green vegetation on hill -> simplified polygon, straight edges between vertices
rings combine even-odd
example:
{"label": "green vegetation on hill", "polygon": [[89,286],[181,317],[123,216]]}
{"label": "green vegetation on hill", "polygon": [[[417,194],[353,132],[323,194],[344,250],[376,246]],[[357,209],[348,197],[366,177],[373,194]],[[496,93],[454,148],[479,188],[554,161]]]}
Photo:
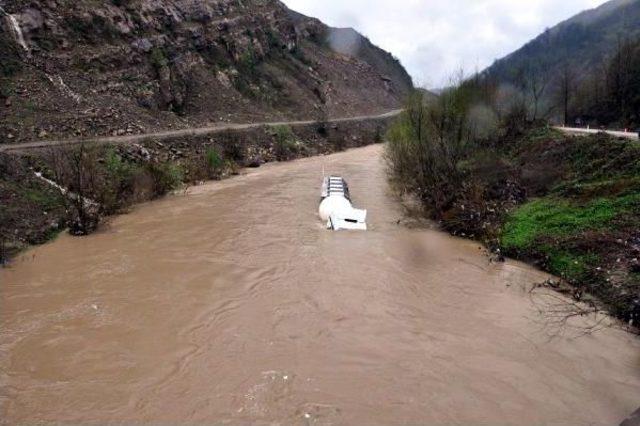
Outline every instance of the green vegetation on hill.
{"label": "green vegetation on hill", "polygon": [[559,74],[563,64],[568,64],[580,74],[587,74],[592,67],[601,65],[602,61],[611,56],[611,52],[615,51],[619,38],[632,38],[640,37],[640,3],[636,1],[622,0],[612,0],[597,8],[583,12],[547,30],[515,52],[493,64],[487,71],[503,80],[513,79],[513,70],[520,69],[532,62],[539,64],[540,73]]}
{"label": "green vegetation on hill", "polygon": [[597,8],[583,12],[549,29],[513,53],[496,62],[486,71],[504,81],[513,81],[515,70],[524,68],[531,63],[539,64],[538,72],[553,75],[559,75],[562,67],[566,64],[580,74],[588,74],[593,67],[601,65],[604,60],[612,55],[620,38],[632,39],[640,36],[640,2],[625,0],[612,0]]}
{"label": "green vegetation on hill", "polygon": [[633,42],[627,41],[620,43],[613,57],[601,71],[592,73],[589,79],[577,85],[576,92],[569,113],[586,123],[614,125],[620,127],[630,127],[635,130],[640,128],[640,38]]}

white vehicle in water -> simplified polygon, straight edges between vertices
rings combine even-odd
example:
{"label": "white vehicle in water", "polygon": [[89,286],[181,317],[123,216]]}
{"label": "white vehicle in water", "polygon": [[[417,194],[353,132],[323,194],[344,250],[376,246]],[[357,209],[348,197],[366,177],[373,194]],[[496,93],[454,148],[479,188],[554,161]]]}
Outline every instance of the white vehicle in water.
{"label": "white vehicle in water", "polygon": [[327,225],[327,229],[338,230],[367,230],[366,220],[367,212],[366,210],[355,209],[352,205],[348,186],[346,182],[342,177],[333,176],[323,178],[321,193],[322,200],[319,207],[319,216]]}

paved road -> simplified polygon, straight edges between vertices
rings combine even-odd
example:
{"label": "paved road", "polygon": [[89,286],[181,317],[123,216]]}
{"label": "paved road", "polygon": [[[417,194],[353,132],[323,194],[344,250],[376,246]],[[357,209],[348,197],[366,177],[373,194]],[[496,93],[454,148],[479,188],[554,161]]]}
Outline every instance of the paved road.
{"label": "paved road", "polygon": [[[303,120],[301,121],[265,122],[254,123],[217,125],[205,127],[180,129],[133,135],[57,140],[36,141],[16,144],[0,144],[0,152],[18,152],[51,147],[69,145],[75,145],[85,143],[108,144],[119,144],[140,142],[151,138],[159,140],[163,140],[177,137],[190,136],[197,136],[214,134],[230,130],[242,130],[256,128],[264,126],[273,126],[284,125],[295,126],[308,125],[317,122],[317,120]],[[368,115],[344,118],[326,120],[331,123],[363,121],[369,119],[380,119],[393,117],[399,115],[402,110],[398,109],[377,115]]]}
{"label": "paved road", "polygon": [[[603,131],[603,130],[596,129],[574,128],[562,127],[558,126],[554,128],[566,133],[574,135],[583,135],[596,134]],[[613,136],[635,140],[639,140],[638,133],[627,132],[613,131],[604,131],[604,132]]]}

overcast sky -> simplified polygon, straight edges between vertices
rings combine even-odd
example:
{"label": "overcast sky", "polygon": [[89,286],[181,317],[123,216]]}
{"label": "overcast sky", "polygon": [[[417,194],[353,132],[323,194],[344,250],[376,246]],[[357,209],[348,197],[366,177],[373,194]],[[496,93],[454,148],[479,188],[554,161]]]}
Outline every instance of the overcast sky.
{"label": "overcast sky", "polygon": [[603,4],[603,0],[398,0],[392,2],[385,0],[283,0],[289,7],[304,14],[318,18],[332,26],[354,28],[370,38],[374,43],[397,56],[413,77],[415,83],[431,88],[444,86],[451,75],[462,68],[468,72],[484,68],[496,60],[515,50],[544,30],[582,11]]}

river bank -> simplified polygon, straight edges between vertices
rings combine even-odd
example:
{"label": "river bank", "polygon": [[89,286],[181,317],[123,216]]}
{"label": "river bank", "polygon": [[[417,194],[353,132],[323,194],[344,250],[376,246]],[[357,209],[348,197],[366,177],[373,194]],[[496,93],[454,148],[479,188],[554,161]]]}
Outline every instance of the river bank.
{"label": "river bank", "polygon": [[564,282],[552,282],[547,284],[597,309],[604,309],[626,322],[637,326],[640,319],[640,189],[640,146],[637,142],[601,134],[580,137],[567,135],[544,126],[535,126],[514,137],[491,142],[477,148],[463,164],[464,178],[455,201],[441,216],[442,226],[453,234],[481,240],[499,254],[523,260],[563,278]]}
{"label": "river bank", "polygon": [[[618,424],[637,409],[640,386],[637,337],[614,327],[584,337],[583,330],[594,322],[594,315],[572,318],[563,329],[549,328],[544,306],[554,307],[558,296],[545,289],[529,290],[549,276],[520,262],[490,263],[476,242],[419,226],[406,227],[404,212],[389,187],[380,144],[331,155],[270,164],[224,181],[207,183],[133,208],[129,214],[118,216],[85,239],[62,235],[55,242],[32,248],[0,273],[0,300],[0,408],[7,423],[205,423],[250,424],[262,423],[385,424]],[[368,208],[370,230],[364,233],[328,233],[316,216],[322,170],[346,176],[356,205]]]}
{"label": "river bank", "polygon": [[[4,205],[0,212],[0,261],[5,261],[28,246],[49,241],[69,226],[74,233],[83,234],[93,232],[103,218],[127,211],[132,205],[156,198],[180,187],[197,184],[210,179],[221,179],[237,174],[244,167],[258,167],[265,163],[325,154],[380,141],[393,117],[384,115],[376,118],[367,118],[257,126],[250,126],[176,136],[166,135],[140,138],[135,142],[102,141],[98,143],[40,145],[24,147],[16,151],[0,153],[0,204]],[[63,194],[58,187],[52,186],[51,181],[82,198],[96,203],[88,203]]]}

